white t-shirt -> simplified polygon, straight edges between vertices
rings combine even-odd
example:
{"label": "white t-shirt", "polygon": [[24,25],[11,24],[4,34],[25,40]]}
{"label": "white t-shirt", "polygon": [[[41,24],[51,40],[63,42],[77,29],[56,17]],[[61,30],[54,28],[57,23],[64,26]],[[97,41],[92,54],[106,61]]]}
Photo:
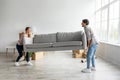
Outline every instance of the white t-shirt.
{"label": "white t-shirt", "polygon": [[31,37],[27,37],[25,34],[24,36],[24,40],[23,38],[24,45],[27,44],[33,44],[33,36]]}

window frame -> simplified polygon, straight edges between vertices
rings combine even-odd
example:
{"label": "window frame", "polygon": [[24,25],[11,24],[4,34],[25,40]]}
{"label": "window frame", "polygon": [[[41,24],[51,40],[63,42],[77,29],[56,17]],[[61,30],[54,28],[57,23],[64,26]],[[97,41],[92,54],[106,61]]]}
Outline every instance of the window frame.
{"label": "window frame", "polygon": [[[111,43],[109,39],[111,39],[109,37],[110,33],[109,35],[110,31],[109,33],[110,24],[109,23],[111,20],[109,14],[110,16],[110,6],[113,5],[114,5],[114,3],[118,1],[119,3],[119,8],[120,9],[120,5],[120,0],[113,0],[111,1],[109,0],[108,4],[107,4],[103,6],[102,5],[102,0],[100,1],[101,3],[100,2],[101,7],[98,9],[96,9],[95,13],[95,18],[96,24],[100,23],[100,25],[98,26],[102,27],[102,23],[104,23],[102,20],[102,11],[106,9],[108,9],[107,16],[107,35],[106,40],[104,40],[100,39],[100,40],[108,43],[109,41]],[[116,40],[117,44],[118,44],[120,44],[120,11],[119,10],[119,14],[118,21],[119,19],[118,26],[118,40]],[[100,11],[100,21],[101,22],[97,21],[96,20],[98,16],[96,14],[99,13]],[[101,34],[97,35],[101,38]],[[99,31],[100,33],[102,29],[100,29]],[[112,44],[116,44],[116,43],[113,42]]]}

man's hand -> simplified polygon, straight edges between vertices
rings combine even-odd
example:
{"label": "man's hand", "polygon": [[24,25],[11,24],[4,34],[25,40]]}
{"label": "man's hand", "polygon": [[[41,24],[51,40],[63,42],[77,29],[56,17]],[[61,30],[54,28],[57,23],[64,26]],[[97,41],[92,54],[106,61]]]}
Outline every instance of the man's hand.
{"label": "man's hand", "polygon": [[85,50],[84,48],[84,53],[87,53],[88,52],[88,48],[86,48]]}

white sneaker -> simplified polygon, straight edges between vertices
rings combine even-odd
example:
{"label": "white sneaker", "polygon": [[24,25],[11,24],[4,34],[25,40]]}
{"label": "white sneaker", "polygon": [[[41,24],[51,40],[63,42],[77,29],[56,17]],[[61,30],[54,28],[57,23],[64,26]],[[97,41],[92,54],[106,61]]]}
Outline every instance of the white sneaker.
{"label": "white sneaker", "polygon": [[27,62],[28,67],[29,66],[30,66],[34,65],[30,62]]}
{"label": "white sneaker", "polygon": [[95,67],[91,67],[91,71],[96,71],[96,68]]}
{"label": "white sneaker", "polygon": [[80,72],[87,73],[91,73],[91,69],[88,69],[86,68],[84,69]]}
{"label": "white sneaker", "polygon": [[15,66],[19,66],[21,65],[17,62],[15,62]]}

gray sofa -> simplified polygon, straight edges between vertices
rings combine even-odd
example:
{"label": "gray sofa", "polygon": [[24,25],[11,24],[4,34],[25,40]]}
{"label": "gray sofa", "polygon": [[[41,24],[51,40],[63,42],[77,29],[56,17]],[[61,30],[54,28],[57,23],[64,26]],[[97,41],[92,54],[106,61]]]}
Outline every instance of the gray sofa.
{"label": "gray sofa", "polygon": [[24,50],[25,52],[29,52],[30,50],[30,52],[45,51],[53,51],[68,50],[72,50],[85,49],[86,47],[86,37],[84,32],[82,31],[78,31],[76,32],[60,32],[48,34],[45,34],[35,35],[33,39],[33,44],[28,44],[24,45]]}

